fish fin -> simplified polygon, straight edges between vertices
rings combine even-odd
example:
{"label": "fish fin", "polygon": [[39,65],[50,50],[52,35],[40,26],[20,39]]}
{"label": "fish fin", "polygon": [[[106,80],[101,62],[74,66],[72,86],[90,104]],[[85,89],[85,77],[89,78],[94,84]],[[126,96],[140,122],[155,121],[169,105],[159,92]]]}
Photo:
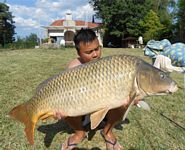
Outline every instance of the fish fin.
{"label": "fish fin", "polygon": [[44,123],[46,120],[47,119],[53,117],[53,112],[48,112],[39,117],[39,119],[41,119]]}
{"label": "fish fin", "polygon": [[145,110],[150,111],[150,107],[146,102],[141,100],[141,101],[138,102],[137,106],[138,106]]}
{"label": "fish fin", "polygon": [[95,129],[103,119],[109,110],[108,108],[103,108],[105,109],[102,109],[93,113],[90,115],[91,125],[91,129]]}
{"label": "fish fin", "polygon": [[27,122],[25,125],[25,130],[26,136],[30,144],[33,145],[34,143],[34,133],[35,125],[36,123],[29,121],[31,122]]}
{"label": "fish fin", "polygon": [[125,112],[122,120],[124,121],[125,120],[127,116],[129,111],[130,111],[132,104],[133,106],[134,101],[132,101],[130,105],[129,103],[129,105],[125,110]]}
{"label": "fish fin", "polygon": [[19,105],[14,108],[9,112],[9,116],[19,121],[25,125],[25,131],[27,139],[32,146],[34,143],[34,131],[35,125],[38,119],[38,117],[37,117],[30,119],[29,115],[28,114],[26,109],[26,105],[24,104],[20,104],[22,105]]}
{"label": "fish fin", "polygon": [[129,111],[130,111],[132,104],[133,106],[134,100],[137,96],[136,92],[134,91],[136,90],[132,90],[132,91],[129,96],[130,102],[130,104],[125,108],[125,112],[122,120],[124,121],[125,120],[127,116]]}

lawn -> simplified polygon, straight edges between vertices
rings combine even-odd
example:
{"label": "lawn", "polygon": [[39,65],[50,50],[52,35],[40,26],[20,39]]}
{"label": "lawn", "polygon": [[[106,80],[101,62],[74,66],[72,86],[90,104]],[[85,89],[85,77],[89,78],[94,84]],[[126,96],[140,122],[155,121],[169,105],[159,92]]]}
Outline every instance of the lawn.
{"label": "lawn", "polygon": [[[0,51],[0,128],[0,150],[42,150],[46,149],[57,150],[59,143],[62,143],[73,131],[68,126],[68,125],[61,121],[51,120],[44,122],[39,121],[35,131],[35,143],[34,147],[30,146],[27,141],[23,132],[24,128],[23,124],[15,121],[7,116],[8,112],[15,106],[28,100],[33,94],[38,84],[42,82],[42,81],[66,68],[68,62],[76,57],[75,49],[70,49],[57,50],[31,49],[8,51]],[[149,112],[133,106],[131,111],[129,112],[127,122],[121,123],[117,125],[114,131],[120,143],[125,150],[148,150],[152,149],[177,150],[181,150],[185,149],[185,89],[180,89],[172,95],[162,96],[157,96],[146,98],[145,101],[153,108]],[[85,140],[78,146],[82,150],[88,149],[99,150],[105,150],[105,144],[98,131],[91,131],[89,134],[89,140]],[[144,56],[142,49],[109,49],[105,48],[103,51],[103,56],[118,54],[128,54],[138,56],[144,59],[150,63],[151,62],[149,58]],[[171,77],[183,88],[183,75],[172,73]]]}

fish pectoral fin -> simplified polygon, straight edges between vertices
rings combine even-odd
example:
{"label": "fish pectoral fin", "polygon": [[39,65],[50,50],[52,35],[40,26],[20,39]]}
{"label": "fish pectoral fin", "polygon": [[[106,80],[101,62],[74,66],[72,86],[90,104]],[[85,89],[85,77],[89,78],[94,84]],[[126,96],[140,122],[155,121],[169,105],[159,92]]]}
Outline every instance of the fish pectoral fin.
{"label": "fish pectoral fin", "polygon": [[123,120],[122,118],[123,122],[125,120],[127,116],[129,111],[130,111],[132,104],[133,106],[134,101],[133,101],[127,106],[129,107],[125,108],[125,112],[123,116]]}
{"label": "fish pectoral fin", "polygon": [[100,110],[95,112],[90,115],[91,125],[91,129],[95,129],[100,123],[102,121],[109,110],[108,108],[104,108]]}
{"label": "fish pectoral fin", "polygon": [[48,112],[39,117],[39,119],[41,119],[44,123],[46,120],[47,119],[53,117],[53,112]]}

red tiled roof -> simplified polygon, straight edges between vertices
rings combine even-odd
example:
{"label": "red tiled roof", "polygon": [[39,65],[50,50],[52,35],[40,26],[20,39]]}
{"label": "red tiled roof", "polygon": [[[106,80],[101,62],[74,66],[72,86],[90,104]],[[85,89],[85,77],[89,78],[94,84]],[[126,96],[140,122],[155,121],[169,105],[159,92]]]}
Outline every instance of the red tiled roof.
{"label": "red tiled roof", "polygon": [[52,26],[63,26],[63,22],[66,20],[58,20],[54,21],[51,25]]}
{"label": "red tiled roof", "polygon": [[79,21],[75,21],[75,25],[78,26],[84,26],[85,25],[85,21],[83,21],[77,20]]}
{"label": "red tiled roof", "polygon": [[99,27],[101,24],[100,23],[96,23],[88,22],[88,27],[91,28]]}
{"label": "red tiled roof", "polygon": [[[76,22],[75,20],[75,25],[78,26],[86,26],[86,23],[87,23],[87,24],[89,28],[93,28],[97,27],[101,25],[100,23],[85,22],[86,21],[77,20]],[[63,22],[66,20],[58,20],[54,21],[51,25],[52,26],[63,26]]]}

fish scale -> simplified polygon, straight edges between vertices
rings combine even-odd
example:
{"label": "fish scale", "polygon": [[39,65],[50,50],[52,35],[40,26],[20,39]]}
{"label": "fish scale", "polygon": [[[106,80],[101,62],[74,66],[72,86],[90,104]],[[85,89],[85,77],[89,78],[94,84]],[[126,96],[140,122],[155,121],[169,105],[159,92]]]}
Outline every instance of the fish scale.
{"label": "fish scale", "polygon": [[142,98],[148,95],[154,95],[160,93],[175,92],[177,88],[175,82],[168,77],[167,78],[163,72],[142,60],[134,56],[122,55],[117,55],[113,56],[110,56],[78,66],[74,68],[68,69],[44,81],[38,86],[34,95],[30,100],[12,109],[9,114],[14,118],[25,124],[25,130],[28,141],[32,144],[34,143],[34,129],[36,124],[39,119],[45,119],[55,114],[55,112],[59,111],[66,116],[79,116],[87,114],[95,115],[98,119],[91,118],[91,127],[92,129],[98,126],[98,125],[109,110],[123,106],[125,110],[125,114],[127,114],[127,110],[135,99]]}
{"label": "fish scale", "polygon": [[[115,75],[124,74],[124,72],[129,72],[134,69],[134,65],[127,67],[129,62],[137,60],[128,59],[131,57],[125,56],[117,56],[113,57],[111,56],[97,62],[93,62],[88,64],[83,65],[74,69],[70,69],[63,72],[52,79],[48,81],[47,85],[43,84],[44,85],[40,90],[36,92],[36,97],[40,97],[39,101],[47,102],[47,107],[52,107],[52,110],[56,108],[61,110],[69,116],[79,115],[83,115],[88,112],[89,113],[96,111],[94,108],[99,109],[104,107],[112,102],[115,98],[120,101],[124,99],[128,94],[128,92],[124,92],[120,93],[124,88],[123,83],[126,79],[129,83],[129,79],[127,73],[124,78],[120,78]],[[40,103],[39,107],[37,110],[42,113],[46,108],[46,103]],[[80,92],[81,87],[85,88],[87,92]],[[60,103],[59,107],[57,102],[62,101],[66,103]],[[30,113],[31,111],[36,108],[28,108]],[[99,100],[98,107],[94,104]],[[118,107],[119,104],[113,104],[114,107]],[[30,103],[39,103],[35,101],[30,101]],[[38,107],[38,104],[33,106]],[[89,112],[89,107],[92,107]],[[79,109],[73,109],[77,107]],[[62,85],[66,85],[63,87]]]}

